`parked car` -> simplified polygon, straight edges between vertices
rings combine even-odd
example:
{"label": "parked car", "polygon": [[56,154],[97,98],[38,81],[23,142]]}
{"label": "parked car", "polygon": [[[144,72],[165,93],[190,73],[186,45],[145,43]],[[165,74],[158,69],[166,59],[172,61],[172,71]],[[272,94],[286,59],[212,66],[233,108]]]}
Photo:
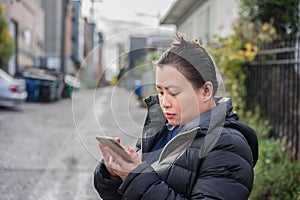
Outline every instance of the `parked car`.
{"label": "parked car", "polygon": [[26,83],[24,79],[16,79],[11,76],[4,71],[0,69],[0,106],[11,107],[17,106],[25,101],[26,101],[27,96],[26,87]]}

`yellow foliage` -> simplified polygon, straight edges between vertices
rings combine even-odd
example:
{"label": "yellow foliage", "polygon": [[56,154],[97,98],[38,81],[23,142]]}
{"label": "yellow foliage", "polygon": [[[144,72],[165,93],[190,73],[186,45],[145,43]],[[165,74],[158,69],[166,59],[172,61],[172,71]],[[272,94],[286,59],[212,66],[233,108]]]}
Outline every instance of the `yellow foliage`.
{"label": "yellow foliage", "polygon": [[254,60],[255,56],[255,54],[250,51],[245,51],[244,54],[246,60],[250,61]]}
{"label": "yellow foliage", "polygon": [[118,78],[117,77],[113,77],[110,82],[112,86],[113,85],[117,85],[118,82]]}
{"label": "yellow foliage", "polygon": [[269,25],[267,23],[263,23],[261,28],[263,32],[264,31],[267,31],[269,29]]}
{"label": "yellow foliage", "polygon": [[4,4],[0,4],[0,62],[5,63],[7,63],[12,54],[13,54],[14,48],[13,38],[11,38],[8,27],[7,20],[4,15],[3,12],[6,8],[6,5]]}
{"label": "yellow foliage", "polygon": [[245,44],[245,47],[247,51],[251,51],[252,47],[250,43],[249,42]]}
{"label": "yellow foliage", "polygon": [[212,55],[220,71],[224,77],[224,82],[225,88],[228,88],[226,95],[233,99],[233,104],[237,112],[243,117],[246,110],[245,97],[246,99],[246,90],[245,83],[247,75],[246,74],[245,67],[247,63],[253,61],[256,55],[259,50],[258,45],[267,43],[277,38],[276,32],[272,25],[267,23],[257,23],[257,24],[247,21],[240,21],[233,26],[234,33],[224,38],[216,38],[218,39],[217,43],[212,45],[209,51]]}
{"label": "yellow foliage", "polygon": [[5,3],[1,3],[3,4],[0,4],[0,8],[1,10],[5,10],[7,6]]}
{"label": "yellow foliage", "polygon": [[1,38],[1,42],[5,44],[9,44],[11,41],[11,37],[7,29],[3,29],[0,36]]}
{"label": "yellow foliage", "polygon": [[258,46],[253,46],[253,50],[256,54],[257,53],[259,49]]}

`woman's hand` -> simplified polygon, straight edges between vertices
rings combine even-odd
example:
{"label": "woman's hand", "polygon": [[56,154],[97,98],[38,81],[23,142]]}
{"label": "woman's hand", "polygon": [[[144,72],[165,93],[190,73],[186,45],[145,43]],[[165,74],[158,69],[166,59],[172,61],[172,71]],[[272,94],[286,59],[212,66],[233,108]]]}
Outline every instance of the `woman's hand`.
{"label": "woman's hand", "polygon": [[114,173],[116,174],[124,181],[130,172],[142,163],[137,153],[134,149],[130,148],[125,148],[125,149],[129,154],[131,158],[132,162],[133,163],[126,162],[128,161],[123,160],[121,156],[108,147],[105,147],[112,159],[109,160],[108,167],[113,170]]}
{"label": "woman's hand", "polygon": [[[103,155],[104,163],[111,176],[118,176],[123,180],[125,180],[129,173],[131,171],[139,165],[141,164],[141,160],[138,155],[135,151],[134,149],[128,147],[124,147],[125,151],[130,155],[131,159],[134,162],[130,163],[129,163],[122,159],[118,154],[108,147],[103,146],[100,142],[99,147]],[[119,144],[120,142],[120,138],[116,137],[115,139]]]}
{"label": "woman's hand", "polygon": [[[111,162],[112,158],[107,150],[106,146],[105,148],[101,143],[98,143],[100,150],[103,156],[104,163],[107,169],[111,176],[118,176],[114,171],[113,169],[109,167],[109,163]],[[117,138],[114,139],[119,143],[120,143],[120,138],[117,137]]]}

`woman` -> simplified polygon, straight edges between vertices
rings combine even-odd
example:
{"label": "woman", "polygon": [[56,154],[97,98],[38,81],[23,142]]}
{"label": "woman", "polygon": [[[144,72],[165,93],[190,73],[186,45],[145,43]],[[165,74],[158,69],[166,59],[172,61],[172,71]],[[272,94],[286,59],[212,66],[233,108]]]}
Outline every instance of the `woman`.
{"label": "woman", "polygon": [[251,191],[253,182],[253,169],[258,157],[258,145],[255,132],[248,126],[238,121],[237,114],[233,113],[230,99],[222,98],[217,100],[214,98],[218,86],[214,63],[206,51],[197,41],[190,42],[178,37],[178,43],[174,45],[161,56],[156,65],[156,86],[159,96],[152,96],[145,100],[148,107],[148,112],[140,144],[142,153],[141,159],[134,149],[126,148],[132,159],[131,163],[125,162],[115,152],[99,143],[99,146],[104,158],[95,170],[94,179],[95,188],[103,199],[127,199],[131,200],[140,199],[154,200],[167,199],[228,199],[233,200],[247,199]]}

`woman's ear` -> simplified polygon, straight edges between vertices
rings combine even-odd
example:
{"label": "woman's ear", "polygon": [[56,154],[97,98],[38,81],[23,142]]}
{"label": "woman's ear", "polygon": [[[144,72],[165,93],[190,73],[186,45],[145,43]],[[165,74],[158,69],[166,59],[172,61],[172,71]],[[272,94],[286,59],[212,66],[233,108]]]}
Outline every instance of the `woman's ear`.
{"label": "woman's ear", "polygon": [[206,101],[211,99],[213,95],[213,85],[212,83],[208,81],[208,82],[205,83],[202,87],[202,93],[204,101],[205,103]]}

